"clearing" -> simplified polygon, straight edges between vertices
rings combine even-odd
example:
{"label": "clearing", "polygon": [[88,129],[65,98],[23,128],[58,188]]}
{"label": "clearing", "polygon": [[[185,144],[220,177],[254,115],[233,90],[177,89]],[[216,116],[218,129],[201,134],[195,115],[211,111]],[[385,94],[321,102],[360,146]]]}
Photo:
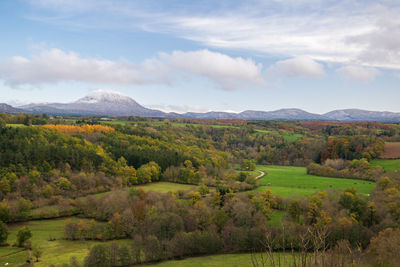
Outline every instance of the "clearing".
{"label": "clearing", "polygon": [[257,169],[263,171],[266,175],[259,180],[261,186],[255,190],[262,191],[269,188],[275,194],[285,197],[292,195],[304,196],[309,195],[317,191],[322,191],[330,188],[334,189],[343,190],[351,187],[356,188],[358,193],[365,194],[369,194],[375,187],[375,183],[367,181],[352,179],[322,177],[318,176],[308,175],[305,167],[282,166],[268,165],[257,165]]}
{"label": "clearing", "polygon": [[383,167],[385,171],[396,171],[400,169],[400,159],[375,159],[370,162],[371,166],[379,166]]}
{"label": "clearing", "polygon": [[134,188],[143,189],[141,190],[148,191],[152,191],[162,193],[175,192],[181,190],[195,190],[199,186],[195,185],[187,184],[183,184],[168,182],[153,182],[151,183],[134,186]]}

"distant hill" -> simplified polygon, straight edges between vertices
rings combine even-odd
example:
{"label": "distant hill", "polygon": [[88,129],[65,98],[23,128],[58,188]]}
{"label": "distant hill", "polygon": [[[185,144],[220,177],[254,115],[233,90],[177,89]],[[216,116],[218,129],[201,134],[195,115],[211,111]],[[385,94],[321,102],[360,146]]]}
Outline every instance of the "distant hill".
{"label": "distant hill", "polygon": [[0,103],[0,113],[17,113],[24,112],[24,110],[12,107],[13,106],[4,103]]}
{"label": "distant hill", "polygon": [[171,118],[221,119],[237,119],[260,120],[314,120],[337,121],[349,122],[354,121],[398,122],[400,122],[400,113],[371,111],[356,109],[351,109],[335,110],[322,115],[307,112],[303,110],[294,108],[290,109],[283,109],[272,111],[265,111],[247,110],[239,113],[223,112],[214,111],[203,113],[188,112],[183,114],[173,113],[167,113],[157,110],[147,108],[139,104],[133,99],[118,92],[111,91],[97,90],[76,101],[68,103],[48,103],[30,104],[15,108],[6,104],[0,104],[0,112],[13,113],[24,112],[37,114],[44,113],[56,115],[82,115],[105,116],[133,116],[148,117]]}
{"label": "distant hill", "polygon": [[135,116],[152,117],[163,116],[165,113],[143,107],[131,98],[117,92],[98,90],[74,102],[68,103],[57,103],[31,104],[20,107],[26,110],[25,111],[47,113],[84,115],[117,116]]}
{"label": "distant hill", "polygon": [[247,119],[252,119],[275,120],[327,120],[327,118],[321,115],[317,114],[310,113],[300,109],[280,109],[280,110],[265,112],[267,111],[253,111],[249,110],[242,112],[238,114],[238,118]]}
{"label": "distant hill", "polygon": [[345,109],[341,110],[334,110],[323,115],[331,120],[344,121],[367,121],[388,122],[400,122],[400,113],[386,112],[372,111],[356,109]]}

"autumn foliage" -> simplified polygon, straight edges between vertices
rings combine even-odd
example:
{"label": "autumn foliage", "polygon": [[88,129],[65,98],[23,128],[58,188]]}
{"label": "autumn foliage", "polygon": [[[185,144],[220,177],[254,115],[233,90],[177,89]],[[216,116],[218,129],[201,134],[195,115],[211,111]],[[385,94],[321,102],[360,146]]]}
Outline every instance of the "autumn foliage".
{"label": "autumn foliage", "polygon": [[82,125],[47,125],[41,126],[47,129],[54,130],[61,133],[68,133],[72,134],[75,133],[94,133],[92,132],[107,133],[114,132],[114,128],[108,126],[100,125],[90,125],[86,124]]}

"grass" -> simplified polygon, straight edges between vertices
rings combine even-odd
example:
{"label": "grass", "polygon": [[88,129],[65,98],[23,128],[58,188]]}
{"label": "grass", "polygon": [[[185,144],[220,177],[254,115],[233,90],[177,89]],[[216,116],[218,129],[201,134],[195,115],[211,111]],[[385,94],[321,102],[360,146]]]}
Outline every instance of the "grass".
{"label": "grass", "polygon": [[335,178],[314,176],[306,174],[306,168],[304,167],[281,166],[265,165],[257,165],[257,169],[263,171],[267,174],[259,180],[261,185],[257,190],[262,191],[269,188],[274,194],[278,194],[284,197],[292,195],[304,196],[309,195],[317,191],[322,191],[331,188],[341,190],[351,187],[356,188],[358,193],[365,194],[369,194],[375,187],[375,183],[367,181],[352,179]]}
{"label": "grass", "polygon": [[383,167],[385,171],[396,171],[400,169],[400,159],[375,159],[370,162],[371,166],[379,166]]}
{"label": "grass", "polygon": [[303,136],[302,134],[290,133],[285,133],[284,135],[283,133],[283,138],[287,141],[288,141],[292,142],[297,140],[299,138]]}
{"label": "grass", "polygon": [[142,189],[145,191],[152,191],[162,193],[173,192],[181,190],[196,190],[197,185],[182,184],[167,182],[154,182],[152,183],[135,186],[135,188]]}
{"label": "grass", "polygon": [[[197,257],[188,258],[180,260],[174,260],[166,261],[159,263],[151,265],[147,265],[145,266],[168,267],[185,267],[189,266],[204,267],[218,267],[222,266],[227,267],[253,267],[252,260],[252,254],[248,253],[243,253],[241,254],[224,254],[212,255]],[[280,255],[282,266],[292,266],[293,261],[292,256],[288,253],[280,253]],[[264,266],[271,266],[267,260],[266,256],[267,255],[263,254],[264,261],[264,265],[260,263],[262,259],[261,253],[253,254],[253,258],[257,259],[259,266]],[[278,257],[278,253],[274,253],[275,261],[276,261]]]}
{"label": "grass", "polygon": [[282,135],[283,139],[284,139],[287,141],[291,142],[295,141],[299,138],[303,136],[302,134],[287,132],[286,132],[283,134],[282,134],[278,131],[268,130],[264,130],[256,129],[256,134],[270,134],[278,136],[278,135]]}
{"label": "grass", "polygon": [[[64,228],[69,219],[77,221],[81,219],[78,218],[63,218],[59,219],[45,220],[14,224],[9,225],[10,234],[8,238],[8,243],[12,244],[16,242],[16,235],[19,229],[24,225],[28,226],[32,233],[31,241],[33,245],[40,247],[42,254],[39,262],[34,264],[36,266],[48,266],[51,264],[56,264],[69,263],[72,256],[75,256],[81,263],[87,254],[91,246],[95,244],[102,244],[112,242],[88,241],[72,241],[62,240]],[[0,247],[0,266],[4,266],[5,262],[10,264],[7,266],[19,266],[25,262],[27,252],[19,248],[11,247]],[[131,241],[129,240],[118,240],[118,244],[124,244],[129,245]],[[49,241],[50,234],[52,238],[56,238],[56,241]],[[89,221],[85,219],[82,219],[84,221]]]}

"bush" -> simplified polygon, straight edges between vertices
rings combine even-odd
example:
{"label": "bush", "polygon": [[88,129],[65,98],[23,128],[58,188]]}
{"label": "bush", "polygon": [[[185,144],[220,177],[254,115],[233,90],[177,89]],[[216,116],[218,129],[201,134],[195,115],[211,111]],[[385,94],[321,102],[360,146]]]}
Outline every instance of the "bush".
{"label": "bush", "polygon": [[17,236],[17,245],[20,247],[22,247],[25,243],[27,241],[32,237],[32,234],[29,228],[25,226],[18,231]]}
{"label": "bush", "polygon": [[0,244],[5,243],[8,237],[9,232],[8,231],[7,225],[1,221],[0,222]]}

